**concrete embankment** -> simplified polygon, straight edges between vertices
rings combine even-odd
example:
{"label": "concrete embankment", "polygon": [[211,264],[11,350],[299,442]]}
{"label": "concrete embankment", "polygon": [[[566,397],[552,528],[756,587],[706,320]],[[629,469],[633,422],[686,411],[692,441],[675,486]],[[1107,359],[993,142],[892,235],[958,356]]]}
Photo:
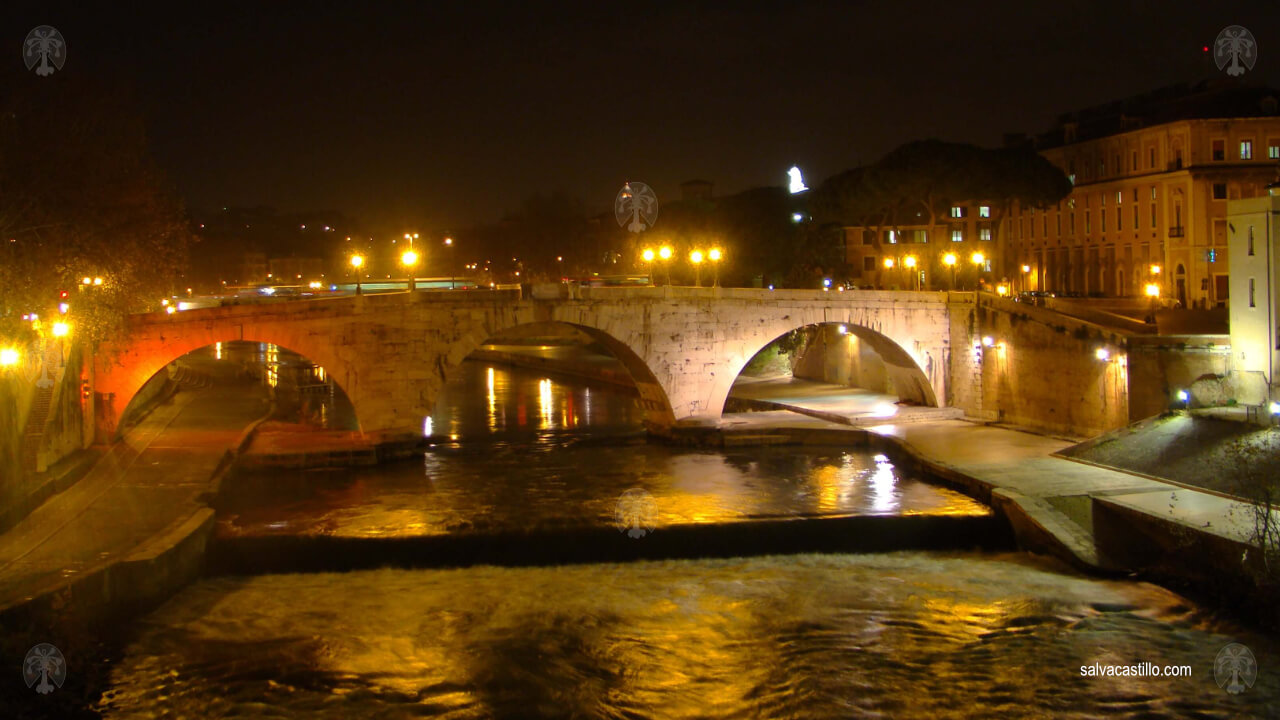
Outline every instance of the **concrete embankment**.
{"label": "concrete embankment", "polygon": [[64,627],[111,622],[152,608],[202,573],[206,551],[213,536],[213,511],[207,506],[255,428],[266,416],[265,396],[228,397],[225,390],[181,394],[140,422],[125,439],[110,448],[82,481],[49,500],[0,539],[0,626],[13,633],[48,634]]}

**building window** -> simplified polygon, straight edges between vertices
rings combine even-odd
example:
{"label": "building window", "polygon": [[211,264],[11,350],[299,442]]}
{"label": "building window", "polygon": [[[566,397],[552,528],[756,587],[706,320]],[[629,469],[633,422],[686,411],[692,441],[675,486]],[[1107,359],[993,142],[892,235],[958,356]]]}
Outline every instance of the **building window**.
{"label": "building window", "polygon": [[1123,229],[1123,208],[1117,208],[1116,215],[1116,230],[1119,231]]}
{"label": "building window", "polygon": [[1106,194],[1104,193],[1099,193],[1100,201],[1100,206],[1105,208],[1106,204]]}
{"label": "building window", "polygon": [[1085,223],[1085,234],[1087,235],[1091,233],[1091,229],[1090,210],[1086,209],[1084,215]]}
{"label": "building window", "polygon": [[1150,206],[1151,214],[1151,228],[1155,229],[1157,225],[1157,207],[1154,203]]}
{"label": "building window", "polygon": [[1133,212],[1133,229],[1139,229],[1139,216],[1140,214],[1138,209],[1135,204]]}
{"label": "building window", "polygon": [[863,245],[874,245],[874,231],[870,230],[864,230],[862,234],[863,234]]}
{"label": "building window", "polygon": [[1100,232],[1105,233],[1107,225],[1106,220],[1106,209],[1104,208],[1100,210]]}
{"label": "building window", "polygon": [[1241,160],[1252,160],[1252,139],[1249,140],[1241,140],[1239,149]]}
{"label": "building window", "polygon": [[1076,181],[1076,177],[1075,173],[1071,173],[1069,174],[1068,175],[1068,179],[1070,183],[1070,184],[1074,186]]}
{"label": "building window", "polygon": [[1116,196],[1116,204],[1121,205],[1123,201],[1123,191],[1117,191]]}
{"label": "building window", "polygon": [[1131,154],[1131,170],[1135,172],[1138,168],[1138,153],[1135,149]]}
{"label": "building window", "polygon": [[1072,236],[1074,236],[1076,231],[1075,226],[1075,213],[1073,212],[1069,214],[1069,231]]}
{"label": "building window", "polygon": [[1249,226],[1247,233],[1247,253],[1250,257],[1255,255],[1254,244],[1254,226]]}
{"label": "building window", "polygon": [[964,209],[958,206],[951,206],[951,218],[964,218]]}
{"label": "building window", "polygon": [[984,218],[990,218],[990,207],[985,205],[979,207],[979,217]]}
{"label": "building window", "polygon": [[877,258],[874,256],[863,256],[863,271],[874,271],[876,268],[876,262]]}
{"label": "building window", "polygon": [[1156,162],[1156,152],[1154,147],[1149,148],[1149,168],[1154,170]]}
{"label": "building window", "polygon": [[992,239],[992,232],[990,226],[984,226],[979,228],[979,240],[988,241]]}
{"label": "building window", "polygon": [[1226,183],[1214,183],[1212,187],[1212,195],[1213,199],[1218,200],[1226,199],[1227,195],[1227,188]]}
{"label": "building window", "polygon": [[1151,200],[1153,201],[1157,200],[1157,186],[1151,186]]}
{"label": "building window", "polygon": [[951,240],[954,242],[961,242],[964,240],[963,233],[963,229],[958,226],[953,226],[951,229]]}
{"label": "building window", "polygon": [[1214,139],[1212,142],[1212,161],[1221,161],[1225,160],[1225,139]]}
{"label": "building window", "polygon": [[1280,141],[1274,140],[1268,141],[1268,158],[1273,160],[1280,159]]}
{"label": "building window", "polygon": [[1255,278],[1250,277],[1249,280],[1249,307],[1256,307],[1255,292]]}
{"label": "building window", "polygon": [[1105,167],[1106,169],[1105,159],[1100,159],[1098,166],[1098,177],[1104,177],[1106,172]]}
{"label": "building window", "polygon": [[894,230],[885,230],[884,233],[884,242],[888,244],[896,244],[897,240],[896,233]]}
{"label": "building window", "polygon": [[918,229],[913,231],[913,240],[917,243],[928,243],[928,234],[926,229]]}
{"label": "building window", "polygon": [[1048,234],[1047,229],[1047,212],[1042,215],[1042,237],[1047,238]]}
{"label": "building window", "polygon": [[1062,213],[1060,210],[1056,215],[1056,234],[1060,237],[1062,234],[1062,223],[1061,221],[1062,217]]}

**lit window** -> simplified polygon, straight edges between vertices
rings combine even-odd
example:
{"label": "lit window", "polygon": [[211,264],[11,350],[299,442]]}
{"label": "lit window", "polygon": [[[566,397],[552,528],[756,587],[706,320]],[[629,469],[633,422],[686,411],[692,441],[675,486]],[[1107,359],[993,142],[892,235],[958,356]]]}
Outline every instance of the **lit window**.
{"label": "lit window", "polygon": [[1072,173],[1068,175],[1068,179],[1070,183],[1074,186],[1076,179],[1076,174]]}
{"label": "lit window", "polygon": [[1244,140],[1240,142],[1240,160],[1248,160],[1252,159],[1252,140]]}
{"label": "lit window", "polygon": [[957,227],[953,227],[951,231],[951,240],[954,242],[962,242],[964,238],[963,237],[963,232],[962,228]]}
{"label": "lit window", "polygon": [[1123,200],[1123,191],[1117,191],[1116,196],[1116,201],[1117,205],[1122,204]]}
{"label": "lit window", "polygon": [[1153,201],[1157,199],[1157,186],[1151,186],[1151,200],[1154,200]]}
{"label": "lit window", "polygon": [[990,218],[990,210],[989,206],[979,206],[979,217],[984,218]]}
{"label": "lit window", "polygon": [[951,218],[963,218],[963,208],[956,206],[952,206],[951,211]]}
{"label": "lit window", "polygon": [[1280,159],[1280,141],[1270,141],[1268,147],[1268,159]]}
{"label": "lit window", "polygon": [[991,240],[992,235],[990,227],[983,227],[979,229],[979,240],[987,241]]}

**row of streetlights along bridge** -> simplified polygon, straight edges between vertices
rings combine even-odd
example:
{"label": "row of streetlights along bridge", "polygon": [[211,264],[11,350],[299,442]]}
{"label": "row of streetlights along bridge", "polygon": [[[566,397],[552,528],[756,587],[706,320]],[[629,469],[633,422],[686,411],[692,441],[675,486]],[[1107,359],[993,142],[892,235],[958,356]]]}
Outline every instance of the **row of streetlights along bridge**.
{"label": "row of streetlights along bridge", "polygon": [[[719,264],[724,256],[723,251],[716,246],[705,252],[699,248],[690,251],[688,258],[695,269],[695,286],[701,287],[700,273],[702,262],[710,262],[714,270],[714,277],[713,286],[718,286],[718,274]],[[671,285],[670,268],[670,262],[674,257],[674,251],[670,246],[664,245],[656,250],[652,248],[646,248],[641,251],[641,258],[649,269],[655,260],[659,260],[665,265],[667,276],[667,284]],[[650,269],[650,284],[652,285],[652,273]]]}

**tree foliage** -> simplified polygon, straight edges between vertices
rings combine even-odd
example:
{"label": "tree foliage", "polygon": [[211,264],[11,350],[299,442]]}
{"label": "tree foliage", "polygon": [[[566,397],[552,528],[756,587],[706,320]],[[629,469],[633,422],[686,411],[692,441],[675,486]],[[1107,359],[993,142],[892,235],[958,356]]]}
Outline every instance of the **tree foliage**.
{"label": "tree foliage", "polygon": [[984,149],[972,145],[931,140],[910,142],[899,147],[871,166],[853,169],[832,177],[814,192],[811,205],[814,218],[843,224],[877,227],[896,227],[905,225],[936,224],[954,203],[984,201],[1004,210],[1014,201],[1025,207],[1044,207],[1058,202],[1071,192],[1071,184],[1063,173],[1028,146],[1014,148]]}
{"label": "tree foliage", "polygon": [[[125,93],[99,78],[62,73],[46,78],[0,70],[0,192],[0,337],[20,338],[31,331],[20,318],[26,312],[46,313],[58,304],[60,291],[69,291],[70,318],[80,339],[98,340],[117,332],[126,314],[155,304],[159,298],[170,294],[186,259],[189,231],[181,205],[150,158],[140,117],[132,108]],[[102,278],[102,285],[80,285],[83,277]]]}

